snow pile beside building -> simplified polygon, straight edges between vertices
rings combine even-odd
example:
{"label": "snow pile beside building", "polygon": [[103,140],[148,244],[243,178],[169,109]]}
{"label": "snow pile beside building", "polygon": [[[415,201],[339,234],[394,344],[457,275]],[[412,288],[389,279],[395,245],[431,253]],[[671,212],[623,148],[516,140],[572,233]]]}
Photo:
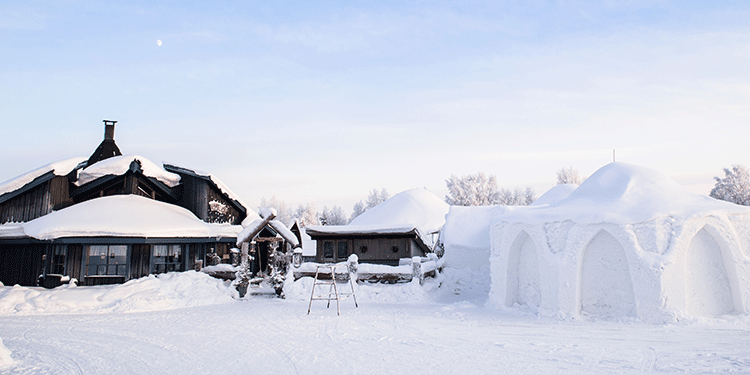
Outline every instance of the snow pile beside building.
{"label": "snow pile beside building", "polygon": [[492,213],[498,206],[451,206],[445,220],[445,224],[440,235],[440,240],[444,253],[443,258],[445,266],[442,273],[443,279],[441,289],[445,290],[448,297],[473,300],[478,303],[484,303],[487,298],[491,285],[489,264],[490,254],[490,247],[489,224]]}
{"label": "snow pile beside building", "polygon": [[1,235],[4,231],[9,236],[18,231],[18,226],[22,227],[25,234],[34,238],[44,240],[65,237],[105,236],[124,237],[236,237],[241,230],[241,226],[225,224],[210,224],[202,221],[189,211],[181,207],[135,195],[117,195],[98,198],[80,203],[35,219],[27,223],[10,225],[7,229],[0,230]]}
{"label": "snow pile beside building", "polygon": [[117,285],[89,287],[77,287],[73,284],[61,286],[51,290],[35,287],[8,286],[0,287],[0,315],[11,315],[93,313],[120,313],[164,310],[197,306],[228,303],[238,297],[236,290],[230,284],[195,271],[152,275]]}
{"label": "snow pile beside building", "polygon": [[748,252],[750,209],[689,192],[667,177],[653,170],[622,163],[611,163],[596,172],[565,198],[543,205],[496,211],[490,228],[492,285],[489,297],[492,304],[502,308],[519,305],[532,310],[554,314],[608,318],[635,317],[653,321],[670,321],[685,316],[714,316],[747,312],[750,307],[750,256]]}
{"label": "snow pile beside building", "polygon": [[[358,304],[362,307],[362,303],[405,303],[426,302],[430,301],[429,291],[434,283],[434,280],[425,281],[425,285],[420,285],[419,280],[416,279],[410,282],[394,284],[372,283],[354,283],[354,289]],[[312,291],[313,281],[313,277],[304,277],[294,282],[292,277],[288,277],[284,287],[284,292],[287,300],[296,301],[309,301]],[[351,287],[349,283],[339,283],[337,286],[340,293],[351,293]],[[316,295],[328,294],[329,285],[318,285],[316,288]],[[325,308],[325,301],[313,301],[313,310],[317,307]],[[354,304],[350,297],[341,302],[345,304]],[[335,299],[332,303],[335,309]]]}

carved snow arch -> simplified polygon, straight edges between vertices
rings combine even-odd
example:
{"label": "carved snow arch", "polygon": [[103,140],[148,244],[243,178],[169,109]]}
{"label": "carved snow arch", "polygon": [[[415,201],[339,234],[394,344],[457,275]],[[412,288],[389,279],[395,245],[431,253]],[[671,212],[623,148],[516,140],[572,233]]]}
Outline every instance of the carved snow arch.
{"label": "carved snow arch", "polygon": [[581,312],[595,316],[636,316],[635,296],[632,279],[625,251],[621,244],[607,231],[601,229],[591,240],[583,251],[580,278],[580,302]]}
{"label": "carved snow arch", "polygon": [[690,315],[699,316],[717,316],[735,311],[732,292],[731,284],[721,247],[714,237],[703,227],[691,240],[686,256],[685,274],[686,278],[686,294],[687,310]]}
{"label": "carved snow arch", "polygon": [[526,231],[521,231],[514,241],[510,249],[508,261],[507,288],[506,304],[510,306],[516,303],[536,307],[540,306],[541,298],[541,294],[539,268],[539,262],[537,249],[533,241]]}

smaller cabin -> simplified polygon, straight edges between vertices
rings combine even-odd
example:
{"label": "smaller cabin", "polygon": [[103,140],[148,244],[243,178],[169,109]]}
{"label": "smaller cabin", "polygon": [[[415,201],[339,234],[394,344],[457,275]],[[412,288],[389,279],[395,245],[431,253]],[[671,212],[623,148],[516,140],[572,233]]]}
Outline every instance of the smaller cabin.
{"label": "smaller cabin", "polygon": [[393,228],[355,225],[347,225],[345,226],[307,226],[306,232],[317,245],[316,249],[315,262],[320,263],[333,263],[346,261],[351,254],[356,254],[360,263],[365,263],[398,266],[401,258],[411,258],[417,256],[424,257],[432,251],[423,241],[417,228],[411,227],[397,227]]}

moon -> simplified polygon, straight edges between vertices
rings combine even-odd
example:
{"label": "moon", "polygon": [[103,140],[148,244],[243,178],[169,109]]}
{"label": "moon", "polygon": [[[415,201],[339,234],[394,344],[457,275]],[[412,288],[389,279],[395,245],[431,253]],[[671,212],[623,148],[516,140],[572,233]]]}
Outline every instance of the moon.
{"label": "moon", "polygon": [[158,38],[156,42],[157,46],[162,46],[162,41],[159,39]]}

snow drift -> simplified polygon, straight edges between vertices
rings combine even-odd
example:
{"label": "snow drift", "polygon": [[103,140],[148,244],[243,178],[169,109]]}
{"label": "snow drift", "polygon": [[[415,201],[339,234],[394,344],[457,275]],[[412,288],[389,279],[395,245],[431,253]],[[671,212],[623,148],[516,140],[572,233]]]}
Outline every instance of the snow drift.
{"label": "snow drift", "polygon": [[237,291],[228,283],[199,272],[189,271],[185,272],[151,275],[122,284],[102,286],[77,287],[73,284],[65,285],[50,290],[38,287],[23,287],[19,286],[7,287],[0,286],[0,315],[64,314],[79,313],[114,313],[153,311],[217,304],[228,303],[238,297]]}
{"label": "snow drift", "polygon": [[750,242],[750,208],[736,205],[689,192],[667,177],[653,170],[622,163],[610,163],[596,172],[565,198],[543,205],[496,211],[490,227],[492,284],[489,298],[492,304],[501,308],[518,305],[543,312],[606,318],[635,317],[666,322],[683,316],[714,316],[747,312],[750,307],[750,269],[748,249]]}

